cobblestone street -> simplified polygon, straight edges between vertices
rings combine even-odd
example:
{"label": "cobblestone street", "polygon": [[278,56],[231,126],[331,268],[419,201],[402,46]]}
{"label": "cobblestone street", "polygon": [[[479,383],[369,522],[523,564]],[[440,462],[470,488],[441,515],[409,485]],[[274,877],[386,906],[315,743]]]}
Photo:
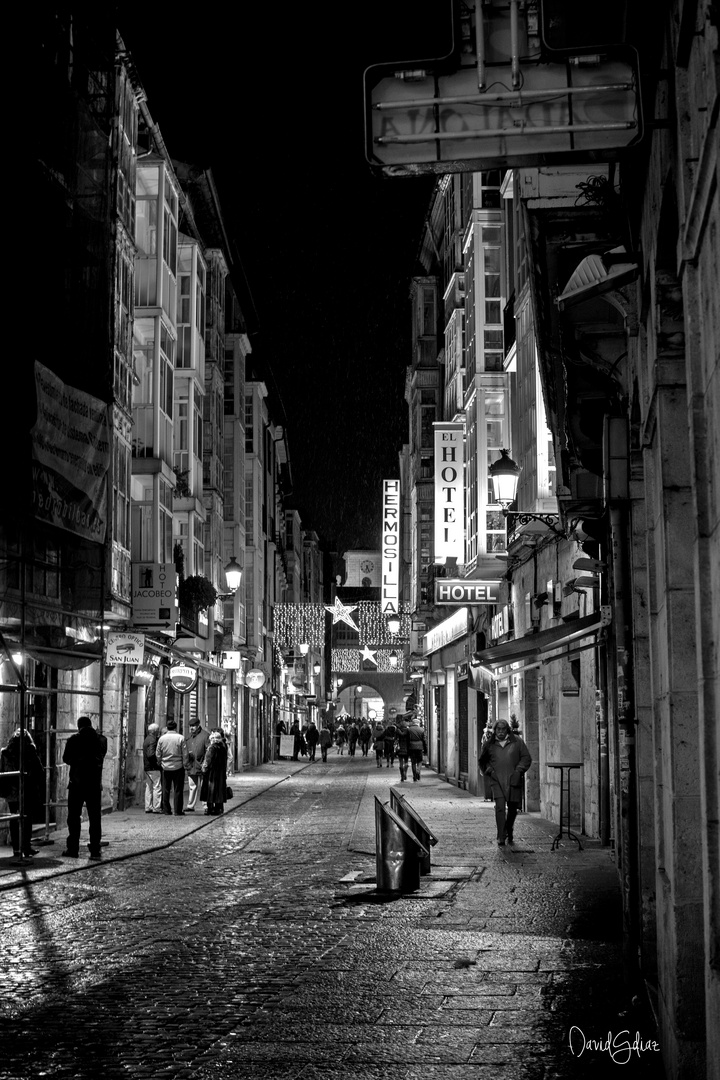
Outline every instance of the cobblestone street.
{"label": "cobblestone street", "polygon": [[[106,845],[102,864],[60,859],[60,841],[42,848],[31,869],[9,868],[9,848],[3,852],[0,882],[3,922],[1,1079],[155,1077],[381,1080],[543,1080],[580,1077],[661,1077],[659,1054],[646,1047],[655,1036],[623,987],[619,891],[611,853],[594,845],[550,847],[558,827],[531,814],[518,818],[515,848],[495,846],[493,806],[443,782],[426,769],[420,784],[399,784],[397,771],[377,770],[374,759],[332,755],[327,764],[280,761],[232,778],[236,797],[223,818],[156,818],[135,810],[103,818]],[[417,893],[394,900],[375,892],[375,795],[386,801],[395,783],[438,838],[430,873]],[[638,1051],[625,1051],[638,1032],[643,1043]],[[597,1048],[610,1038],[616,1049]]]}

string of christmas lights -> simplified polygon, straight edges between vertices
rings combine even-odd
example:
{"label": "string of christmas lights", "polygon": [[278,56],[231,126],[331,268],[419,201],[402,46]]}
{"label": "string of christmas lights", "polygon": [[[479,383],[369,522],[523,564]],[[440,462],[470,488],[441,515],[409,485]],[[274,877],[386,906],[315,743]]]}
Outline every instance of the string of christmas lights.
{"label": "string of christmas lights", "polygon": [[326,614],[324,605],[311,603],[297,604],[279,604],[274,606],[273,625],[275,647],[280,650],[295,650],[302,643],[306,643],[317,653],[324,649],[326,630]]}
{"label": "string of christmas lights", "polygon": [[[301,604],[279,604],[275,606],[273,628],[276,648],[284,651],[294,650],[302,643],[307,643],[315,652],[324,649],[326,634],[331,631],[333,624],[327,620],[326,605],[305,603]],[[398,634],[392,634],[387,628],[387,617],[378,601],[360,601],[353,607],[353,617],[358,627],[360,642],[371,647],[394,646],[409,638],[411,629],[411,616],[407,605],[402,605],[399,613],[400,627]]]}
{"label": "string of christmas lights", "polygon": [[354,673],[364,673],[371,675],[376,672],[398,674],[405,678],[406,671],[402,655],[397,655],[397,662],[394,666],[390,659],[392,649],[378,649],[375,654],[375,662],[368,660],[365,664],[362,650],[349,648],[332,649],[331,656],[331,665],[333,674]]}

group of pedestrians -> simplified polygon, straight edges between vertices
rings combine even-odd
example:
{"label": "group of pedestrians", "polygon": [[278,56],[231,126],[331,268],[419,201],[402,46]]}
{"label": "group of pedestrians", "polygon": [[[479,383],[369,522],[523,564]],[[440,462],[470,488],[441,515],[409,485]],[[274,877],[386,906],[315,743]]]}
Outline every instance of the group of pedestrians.
{"label": "group of pedestrians", "polygon": [[[160,733],[159,725],[151,723],[143,745],[143,760],[145,776],[145,813],[181,816],[199,811],[205,803],[205,815],[217,815],[223,813],[227,792],[227,774],[228,748],[224,733],[219,729],[208,732],[196,718],[191,723],[187,739],[179,733],[175,719],[168,719],[165,732]],[[186,775],[188,780],[188,800],[183,810],[184,786]]]}
{"label": "group of pedestrians", "polygon": [[390,769],[397,758],[399,766],[401,783],[407,780],[408,766],[411,767],[413,781],[420,782],[422,764],[427,755],[428,750],[425,732],[418,722],[415,710],[396,716],[395,722],[391,720],[386,726],[377,729],[372,737],[376,758],[377,768],[382,768],[384,763]]}
{"label": "group of pedestrians", "polygon": [[[198,811],[205,804],[205,814],[216,815],[223,813],[228,791],[227,778],[228,749],[224,734],[220,729],[207,732],[197,720],[193,721],[187,739],[179,733],[175,719],[169,719],[164,733],[155,722],[150,724],[143,745],[143,760],[145,775],[145,812],[180,816]],[[68,737],[61,760],[69,767],[67,798],[67,838],[62,857],[79,858],[82,812],[86,808],[88,820],[89,859],[101,860],[102,814],[101,806],[103,766],[107,751],[107,738],[93,727],[90,717],[80,716],[77,722],[77,733]],[[39,852],[32,845],[32,825],[42,811],[45,800],[45,771],[31,734],[18,728],[0,753],[0,773],[19,773],[22,741],[23,802],[21,819],[19,775],[4,778],[0,790],[7,801],[9,813],[15,816],[8,822],[14,859],[25,862]],[[188,802],[183,810],[184,782],[188,777]]]}
{"label": "group of pedestrians", "polygon": [[359,745],[362,756],[368,756],[370,744],[372,739],[372,730],[368,722],[363,720],[359,724],[352,719],[346,728],[340,721],[335,729],[335,739],[338,754],[343,755],[347,745],[349,757],[355,757]]}

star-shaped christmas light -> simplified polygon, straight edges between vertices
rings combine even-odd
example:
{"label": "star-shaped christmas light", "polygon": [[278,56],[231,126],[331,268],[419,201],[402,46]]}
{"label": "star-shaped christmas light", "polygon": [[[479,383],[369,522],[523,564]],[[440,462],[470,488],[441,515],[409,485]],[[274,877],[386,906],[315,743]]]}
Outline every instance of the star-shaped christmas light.
{"label": "star-shaped christmas light", "polygon": [[331,613],[333,617],[333,625],[339,622],[344,622],[359,633],[359,629],[352,618],[351,612],[357,609],[357,605],[344,605],[337,596],[335,599],[334,606],[325,605],[325,610]]}
{"label": "star-shaped christmas light", "polygon": [[377,666],[377,659],[376,661],[377,650],[373,651],[365,644],[361,650],[361,654],[364,661],[370,661]]}

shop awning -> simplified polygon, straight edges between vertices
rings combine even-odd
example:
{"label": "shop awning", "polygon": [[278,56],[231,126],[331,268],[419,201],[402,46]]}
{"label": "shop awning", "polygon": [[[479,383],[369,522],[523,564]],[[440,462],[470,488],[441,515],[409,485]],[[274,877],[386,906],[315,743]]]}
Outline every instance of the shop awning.
{"label": "shop awning", "polygon": [[207,682],[216,685],[222,685],[226,683],[226,671],[216,666],[203,661],[196,661],[195,664],[198,668],[199,674],[203,676]]}
{"label": "shop awning", "polygon": [[594,645],[601,626],[601,612],[594,612],[589,615],[572,620],[559,626],[505,642],[475,653],[470,666],[480,665],[495,672],[499,668],[519,663],[528,664],[562,658],[575,649],[564,649],[566,645],[574,644],[579,649],[583,638],[592,637]]}

